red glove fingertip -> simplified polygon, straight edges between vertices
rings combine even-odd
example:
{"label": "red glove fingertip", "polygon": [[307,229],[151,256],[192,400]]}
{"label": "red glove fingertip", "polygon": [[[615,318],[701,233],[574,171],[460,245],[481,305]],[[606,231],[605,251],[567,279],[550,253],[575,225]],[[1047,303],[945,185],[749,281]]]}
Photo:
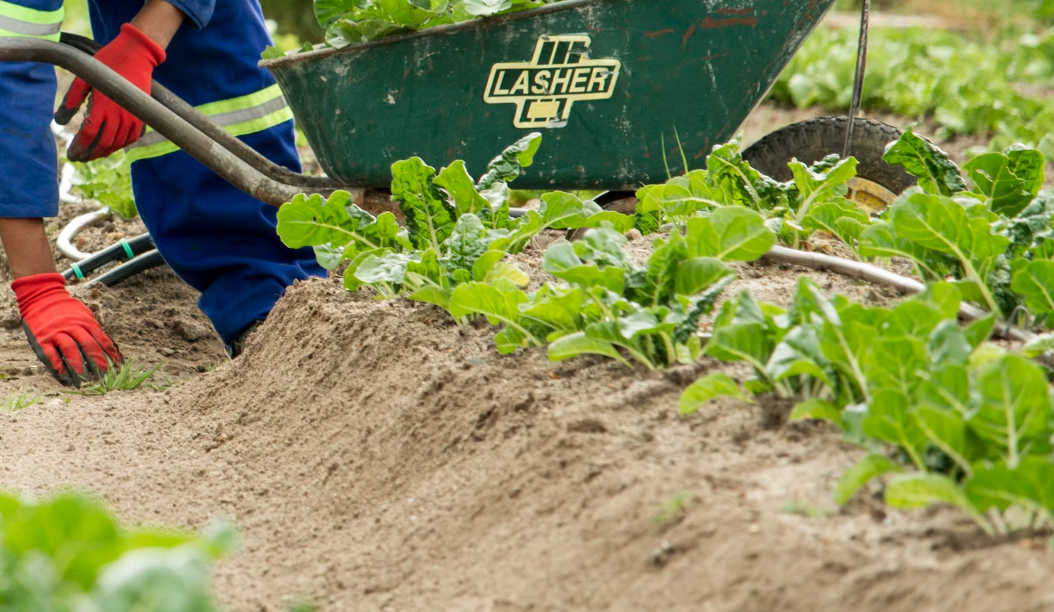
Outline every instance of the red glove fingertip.
{"label": "red glove fingertip", "polygon": [[77,113],[91,91],[91,87],[86,82],[79,78],[77,78],[66,94],[61,105],[55,113],[54,118],[59,125],[67,125]]}
{"label": "red glove fingertip", "polygon": [[47,344],[49,345],[42,345],[41,348],[47,358],[50,362],[52,367],[61,375],[66,375],[65,366],[59,353],[53,345]]}
{"label": "red glove fingertip", "polygon": [[95,365],[101,371],[108,371],[111,365],[111,361],[102,347],[90,334],[75,334],[74,338],[80,346],[84,353]]}

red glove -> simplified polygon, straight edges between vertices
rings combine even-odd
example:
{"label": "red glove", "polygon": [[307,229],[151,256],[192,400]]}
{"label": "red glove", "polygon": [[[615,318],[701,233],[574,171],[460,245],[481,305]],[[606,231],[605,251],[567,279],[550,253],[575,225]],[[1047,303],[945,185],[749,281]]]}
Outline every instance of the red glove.
{"label": "red glove", "polygon": [[21,278],[14,281],[12,285],[30,344],[37,356],[57,379],[64,384],[77,387],[82,379],[92,378],[109,369],[111,362],[119,365],[123,358],[118,349],[102,330],[92,312],[82,303],[71,296],[66,289],[64,276],[56,273],[46,273]]}
{"label": "red glove", "polygon": [[[144,123],[108,98],[97,92],[92,94],[83,124],[69,147],[67,158],[72,161],[84,162],[107,156],[133,143],[141,137],[144,131]],[[149,95],[151,88],[153,70],[166,60],[165,50],[129,22],[121,27],[121,33],[110,43],[96,53],[95,58],[112,69],[127,80]],[[78,77],[71,86],[55,116],[55,122],[65,126],[77,112],[91,91],[91,86]]]}

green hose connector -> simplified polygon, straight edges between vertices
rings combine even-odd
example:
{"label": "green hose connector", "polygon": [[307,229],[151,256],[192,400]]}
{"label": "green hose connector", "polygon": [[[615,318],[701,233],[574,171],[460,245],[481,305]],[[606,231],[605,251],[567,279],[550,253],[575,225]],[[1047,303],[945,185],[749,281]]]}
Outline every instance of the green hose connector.
{"label": "green hose connector", "polygon": [[131,246],[123,237],[120,241],[120,244],[123,248],[128,259],[130,260],[135,258],[135,256]]}
{"label": "green hose connector", "polygon": [[78,264],[76,263],[71,264],[71,268],[75,275],[78,280],[84,280],[85,277]]}

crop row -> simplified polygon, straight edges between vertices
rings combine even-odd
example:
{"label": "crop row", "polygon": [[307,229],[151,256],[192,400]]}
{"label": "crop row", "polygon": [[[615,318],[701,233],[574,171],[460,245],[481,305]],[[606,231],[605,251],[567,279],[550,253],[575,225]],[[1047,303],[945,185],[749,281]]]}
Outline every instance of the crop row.
{"label": "crop row", "polygon": [[[639,190],[636,216],[621,215],[565,192],[544,193],[540,207],[519,218],[509,217],[509,183],[531,164],[542,139],[533,133],[499,155],[475,181],[460,161],[438,171],[416,158],[393,164],[392,194],[407,219],[402,228],[390,212],[374,217],[351,203],[347,193],[297,198],[280,209],[278,232],[289,247],[313,246],[328,269],[344,265],[345,287],[442,306],[459,323],[480,315],[499,328],[494,340],[500,353],[543,346],[554,361],[590,353],[654,369],[709,358],[752,365],[754,376],[739,383],[721,372],[700,379],[683,394],[681,412],[691,414],[713,399],[771,394],[800,400],[792,417],[828,420],[842,428],[847,438],[872,452],[841,481],[835,496],[842,503],[875,475],[905,471],[886,487],[886,501],[899,508],[949,502],[965,510],[989,533],[1001,530],[1009,507],[1025,508],[1037,525],[1054,517],[1054,465],[1051,461],[1051,394],[1046,371],[1028,358],[989,341],[999,321],[1030,311],[1037,326],[1047,326],[1054,311],[1053,195],[1043,191],[1045,159],[1039,151],[1019,147],[974,158],[965,168],[971,188],[944,152],[910,130],[887,151],[886,160],[901,165],[920,181],[876,219],[845,198],[857,161],[832,156],[811,167],[792,161],[793,180],[782,184],[758,173],[741,158],[738,141],[716,147],[703,168]],[[747,293],[725,300],[705,343],[697,328],[736,275],[726,262],[757,260],[777,243],[800,246],[817,231],[839,237],[859,259],[905,257],[929,284],[925,292],[893,308],[867,308],[838,296],[828,297],[804,277],[789,310],[761,303]],[[577,242],[558,241],[544,250],[543,269],[550,278],[528,293],[529,276],[507,260],[547,229],[585,231]],[[637,265],[626,251],[626,233],[632,228],[656,236],[644,265]],[[964,300],[987,308],[989,315],[962,329],[956,317]],[[1045,334],[1024,349],[1032,355],[1051,349],[1052,336]]]}

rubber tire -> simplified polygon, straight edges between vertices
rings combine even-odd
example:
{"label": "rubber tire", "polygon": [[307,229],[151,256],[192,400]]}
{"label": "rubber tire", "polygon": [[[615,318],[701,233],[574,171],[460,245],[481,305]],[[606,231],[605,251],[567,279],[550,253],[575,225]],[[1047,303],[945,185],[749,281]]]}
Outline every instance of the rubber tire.
{"label": "rubber tire", "polygon": [[[790,125],[772,133],[753,144],[743,152],[743,157],[754,169],[782,183],[793,179],[788,163],[795,158],[810,165],[833,153],[841,154],[844,146],[848,122],[847,117],[823,117]],[[856,119],[851,154],[858,160],[857,173],[858,177],[877,183],[897,195],[917,183],[917,179],[907,173],[899,166],[891,166],[882,159],[887,145],[900,138],[902,132],[895,127],[879,121],[868,119]]]}

